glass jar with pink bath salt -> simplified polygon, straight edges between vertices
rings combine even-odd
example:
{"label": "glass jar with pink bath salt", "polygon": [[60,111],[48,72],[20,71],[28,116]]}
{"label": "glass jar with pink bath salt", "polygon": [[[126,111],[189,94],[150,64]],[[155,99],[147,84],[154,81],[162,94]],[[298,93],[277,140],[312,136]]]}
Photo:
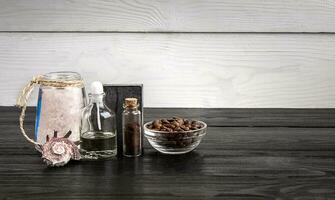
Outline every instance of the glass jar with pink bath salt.
{"label": "glass jar with pink bath salt", "polygon": [[80,140],[80,131],[82,111],[86,104],[86,94],[83,82],[80,74],[73,72],[51,72],[42,76],[42,80],[40,83],[36,113],[35,130],[35,139],[38,143],[43,144],[46,142],[47,135],[51,136],[56,131],[59,137],[62,137],[71,130],[71,133],[69,139],[77,144]]}

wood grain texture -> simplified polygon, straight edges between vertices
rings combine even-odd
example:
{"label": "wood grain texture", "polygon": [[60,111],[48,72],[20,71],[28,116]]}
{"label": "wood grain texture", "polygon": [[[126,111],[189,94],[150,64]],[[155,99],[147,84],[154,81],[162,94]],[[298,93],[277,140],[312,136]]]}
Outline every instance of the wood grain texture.
{"label": "wood grain texture", "polygon": [[[147,122],[160,118],[169,118],[175,116],[180,116],[185,118],[201,120],[206,122],[210,127],[298,127],[325,128],[330,127],[335,128],[335,109],[276,109],[266,108],[262,109],[252,108],[247,109],[245,108],[218,108],[212,109],[190,108],[144,108],[144,121]],[[20,110],[14,107],[4,107],[0,106],[0,124],[3,125],[17,123]],[[27,117],[25,123],[33,126],[35,117],[35,108],[29,107],[26,113]]]}
{"label": "wood grain texture", "polygon": [[[335,35],[331,34],[316,35],[312,34],[185,34],[103,33],[90,34],[80,33],[1,33],[0,38],[0,89],[2,93],[0,105],[13,105],[20,90],[29,80],[32,76],[52,71],[73,70],[81,73],[87,83],[97,79],[105,83],[121,84],[144,83],[144,107],[212,107],[259,108],[263,107],[286,108],[330,108],[335,107],[335,81],[333,77],[335,73]],[[29,105],[35,105],[34,101]]]}
{"label": "wood grain texture", "polygon": [[261,109],[257,108],[215,108],[210,109],[192,108],[145,108],[144,111],[146,121],[151,121],[158,118],[169,118],[175,116],[179,116],[191,119],[195,119],[205,121],[209,126],[214,127],[289,127],[335,127],[335,109],[281,109],[265,108]]}
{"label": "wood grain texture", "polygon": [[[46,168],[33,148],[19,133],[19,129],[14,119],[12,108],[1,108],[3,116],[0,120],[0,199],[7,199],[156,199],[262,199],[267,200],[276,199],[335,199],[335,128],[297,128],[275,127],[209,127],[207,134],[198,148],[194,151],[188,154],[177,156],[169,156],[158,153],[145,142],[145,156],[137,159],[120,159],[103,162],[73,162],[62,168]],[[155,109],[152,114],[149,109],[146,114],[153,117],[159,110]],[[30,132],[33,128],[33,124],[26,126]],[[211,119],[211,114],[207,114],[206,121]],[[162,113],[167,111],[163,108]],[[29,121],[34,120],[29,117]]]}
{"label": "wood grain texture", "polygon": [[0,31],[100,31],[145,32],[335,32],[335,0],[310,0],[300,1],[284,0],[280,1],[272,0],[265,1],[261,0],[184,0],[179,1],[169,0],[144,0],[138,1],[130,0],[114,1],[94,0],[47,0],[43,1],[37,0],[13,0],[9,1],[5,0],[0,0]]}

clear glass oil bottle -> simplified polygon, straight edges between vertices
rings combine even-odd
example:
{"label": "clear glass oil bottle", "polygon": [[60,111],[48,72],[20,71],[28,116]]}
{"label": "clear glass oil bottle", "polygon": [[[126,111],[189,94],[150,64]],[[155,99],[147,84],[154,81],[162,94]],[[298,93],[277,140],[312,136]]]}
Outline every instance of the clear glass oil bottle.
{"label": "clear glass oil bottle", "polygon": [[126,98],[125,101],[124,106],[124,110],[122,114],[122,119],[123,151],[123,155],[127,157],[133,157],[140,156],[142,152],[142,117],[141,113],[138,109],[137,99],[135,98]]}
{"label": "clear glass oil bottle", "polygon": [[89,94],[90,100],[89,104],[85,108],[83,112],[82,121],[81,141],[80,146],[81,154],[84,159],[106,159],[111,158],[116,156],[117,152],[116,126],[116,122],[115,113],[105,105],[104,100],[105,95],[103,91],[103,87],[101,83],[96,81],[91,84],[91,93]]}

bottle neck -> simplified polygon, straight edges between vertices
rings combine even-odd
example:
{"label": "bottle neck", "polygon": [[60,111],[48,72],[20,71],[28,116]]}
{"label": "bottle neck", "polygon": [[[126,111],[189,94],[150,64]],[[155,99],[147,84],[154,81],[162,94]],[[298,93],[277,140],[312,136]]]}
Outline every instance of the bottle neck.
{"label": "bottle neck", "polygon": [[100,106],[103,106],[104,104],[105,94],[103,93],[101,94],[90,94],[90,99],[91,103],[94,103]]}
{"label": "bottle neck", "polygon": [[128,106],[124,108],[126,111],[137,111],[138,110],[138,106],[134,107],[128,107]]}

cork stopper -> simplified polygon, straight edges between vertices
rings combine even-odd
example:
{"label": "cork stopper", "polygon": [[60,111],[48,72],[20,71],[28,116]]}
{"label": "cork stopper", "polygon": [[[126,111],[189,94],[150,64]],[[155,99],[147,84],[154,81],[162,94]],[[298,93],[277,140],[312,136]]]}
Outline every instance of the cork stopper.
{"label": "cork stopper", "polygon": [[132,108],[137,107],[137,100],[138,102],[137,98],[125,98],[125,107],[129,107]]}

